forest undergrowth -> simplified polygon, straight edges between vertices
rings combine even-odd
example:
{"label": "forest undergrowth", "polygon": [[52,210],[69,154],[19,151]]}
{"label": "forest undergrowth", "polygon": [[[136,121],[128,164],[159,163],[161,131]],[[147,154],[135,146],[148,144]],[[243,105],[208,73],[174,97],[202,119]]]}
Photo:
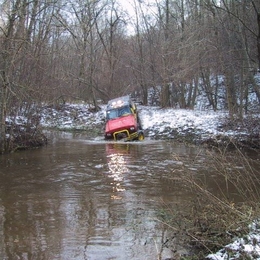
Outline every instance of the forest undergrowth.
{"label": "forest undergrowth", "polygon": [[[173,181],[192,194],[191,198],[187,201],[185,205],[172,205],[159,214],[158,220],[171,230],[171,237],[164,246],[170,247],[175,254],[175,259],[192,260],[206,259],[207,255],[216,252],[230,243],[239,237],[244,237],[249,233],[250,225],[255,221],[259,220],[260,212],[260,177],[258,173],[260,168],[260,161],[248,156],[246,152],[238,148],[228,149],[216,149],[207,151],[208,157],[206,169],[202,175],[197,175],[188,167],[183,164],[178,175],[174,177]],[[255,259],[249,257],[246,253],[241,253],[239,259]],[[186,248],[186,253],[182,254],[177,248],[179,246]],[[230,258],[238,252],[230,250]],[[213,192],[212,186],[215,187]]]}

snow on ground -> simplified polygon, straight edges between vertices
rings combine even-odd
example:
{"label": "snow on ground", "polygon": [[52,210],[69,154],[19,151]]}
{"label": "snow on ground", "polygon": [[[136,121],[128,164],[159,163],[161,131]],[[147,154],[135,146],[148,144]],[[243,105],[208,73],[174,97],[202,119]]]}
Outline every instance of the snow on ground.
{"label": "snow on ground", "polygon": [[204,134],[208,134],[215,135],[220,133],[222,131],[218,130],[221,121],[225,118],[226,114],[225,112],[202,111],[179,109],[161,109],[157,107],[142,107],[140,111],[140,115],[144,130],[151,130],[149,135],[153,135],[152,131],[153,132],[165,133],[169,129],[175,129],[180,132],[193,129],[200,132]]}
{"label": "snow on ground", "polygon": [[89,105],[83,104],[63,104],[65,105],[60,105],[56,107],[51,106],[47,106],[42,109],[41,114],[41,125],[44,127],[55,128],[61,130],[86,130],[94,126],[98,126],[104,124],[104,111],[105,107],[100,111],[96,113],[91,113]]}
{"label": "snow on ground", "polygon": [[229,244],[224,248],[220,250],[216,253],[208,255],[207,258],[209,260],[226,260],[247,259],[254,259],[259,260],[260,258],[260,230],[259,221],[255,221],[250,227],[251,232],[246,236],[243,238],[237,238],[233,243]]}
{"label": "snow on ground", "polygon": [[[221,122],[226,116],[225,112],[204,111],[177,109],[161,109],[158,107],[153,107],[139,106],[139,113],[144,131],[146,136],[153,137],[155,136],[166,137],[173,139],[176,134],[184,135],[188,133],[192,133],[202,137],[208,137],[213,135],[222,134],[223,132],[220,128]],[[101,111],[94,113],[89,112],[89,106],[82,104],[77,104],[70,105],[66,104],[58,108],[50,107],[45,107],[42,112],[41,123],[44,127],[56,128],[62,130],[87,130],[94,127],[101,128],[103,132],[105,124],[105,106],[101,106]]]}

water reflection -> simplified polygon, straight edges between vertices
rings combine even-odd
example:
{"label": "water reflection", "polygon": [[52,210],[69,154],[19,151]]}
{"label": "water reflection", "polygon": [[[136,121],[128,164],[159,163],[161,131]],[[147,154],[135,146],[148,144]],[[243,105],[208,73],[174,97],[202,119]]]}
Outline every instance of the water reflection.
{"label": "water reflection", "polygon": [[123,186],[124,176],[128,173],[129,169],[128,169],[127,165],[129,165],[128,155],[130,154],[130,148],[129,144],[111,143],[107,143],[106,145],[106,149],[107,163],[109,171],[109,176],[112,180],[111,184],[113,188],[113,193],[114,193],[111,197],[114,199],[119,199],[123,198],[121,197],[116,193],[125,191],[125,187]]}

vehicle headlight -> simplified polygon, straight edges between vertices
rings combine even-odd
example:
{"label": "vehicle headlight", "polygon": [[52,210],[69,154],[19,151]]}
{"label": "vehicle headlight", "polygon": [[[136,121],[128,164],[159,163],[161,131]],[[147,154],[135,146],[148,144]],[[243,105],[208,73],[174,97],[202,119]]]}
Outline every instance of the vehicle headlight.
{"label": "vehicle headlight", "polygon": [[135,129],[136,128],[132,126],[131,128],[130,126],[130,131],[134,131]]}

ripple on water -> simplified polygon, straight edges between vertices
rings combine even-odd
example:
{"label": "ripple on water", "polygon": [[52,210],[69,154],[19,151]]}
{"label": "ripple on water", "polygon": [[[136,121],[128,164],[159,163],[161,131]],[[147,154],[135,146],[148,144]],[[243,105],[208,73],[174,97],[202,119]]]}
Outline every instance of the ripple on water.
{"label": "ripple on water", "polygon": [[195,148],[159,141],[146,141],[142,143],[114,144],[98,141],[93,142],[80,139],[74,139],[71,134],[68,141],[64,136],[45,148],[21,154],[13,154],[0,158],[0,198],[0,235],[6,239],[2,240],[0,248],[0,259],[13,259],[4,252],[10,252],[11,256],[18,256],[22,259],[22,253],[27,251],[37,259],[81,259],[95,260],[100,259],[146,259],[156,259],[161,242],[165,231],[156,220],[158,212],[177,203],[181,205],[190,198],[190,194],[181,186],[178,177],[185,173],[186,168],[196,176],[200,174],[208,158]]}

